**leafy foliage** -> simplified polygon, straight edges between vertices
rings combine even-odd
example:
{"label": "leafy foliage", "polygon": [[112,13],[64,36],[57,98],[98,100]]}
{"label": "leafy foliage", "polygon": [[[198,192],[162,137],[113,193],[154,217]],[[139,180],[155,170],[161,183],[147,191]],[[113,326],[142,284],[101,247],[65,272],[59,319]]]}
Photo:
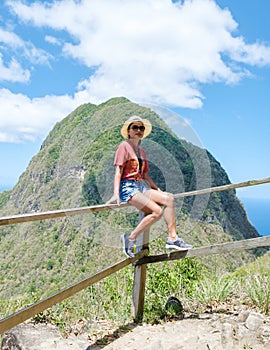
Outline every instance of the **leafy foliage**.
{"label": "leafy foliage", "polygon": [[[166,313],[165,309],[166,301],[169,296],[173,295],[181,300],[184,296],[192,295],[196,281],[200,280],[202,275],[203,267],[197,260],[192,258],[190,259],[184,259],[172,262],[164,262],[159,264],[155,264],[148,269],[148,277],[146,282],[147,288],[146,292],[145,319],[148,322],[157,322],[164,317]],[[153,249],[159,249],[163,244],[163,240],[157,239],[154,243]]]}
{"label": "leafy foliage", "polygon": [[0,209],[7,203],[9,199],[11,194],[11,190],[6,190],[2,192],[0,192]]}

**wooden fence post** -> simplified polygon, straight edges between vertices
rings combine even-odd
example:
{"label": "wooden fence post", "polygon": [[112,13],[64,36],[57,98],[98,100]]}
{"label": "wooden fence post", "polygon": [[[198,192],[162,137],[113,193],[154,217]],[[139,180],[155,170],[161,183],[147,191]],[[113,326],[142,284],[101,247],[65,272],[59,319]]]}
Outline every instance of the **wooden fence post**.
{"label": "wooden fence post", "polygon": [[[133,316],[135,322],[141,322],[143,318],[144,304],[145,294],[146,272],[147,264],[143,265],[135,265],[134,271],[133,292]],[[137,239],[136,246],[136,253],[137,253],[144,249],[149,249],[149,229],[142,233],[141,233]],[[143,212],[139,212],[139,221],[141,221],[145,214]]]}

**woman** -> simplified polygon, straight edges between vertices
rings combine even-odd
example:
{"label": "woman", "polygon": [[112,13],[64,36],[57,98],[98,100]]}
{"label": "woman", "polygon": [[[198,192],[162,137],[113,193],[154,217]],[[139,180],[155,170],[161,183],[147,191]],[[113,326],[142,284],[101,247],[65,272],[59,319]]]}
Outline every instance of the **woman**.
{"label": "woman", "polygon": [[[168,228],[168,236],[165,247],[180,250],[185,250],[193,247],[185,242],[177,236],[174,203],[174,198],[172,194],[161,191],[149,175],[149,168],[146,153],[140,145],[140,141],[151,133],[152,125],[147,119],[143,119],[138,116],[131,116],[124,124],[121,130],[121,135],[126,139],[118,147],[116,151],[114,163],[115,167],[114,188],[114,194],[107,203],[111,203],[116,202],[119,206],[120,202],[127,202],[147,214],[132,232],[122,235],[123,252],[129,257],[134,257],[134,251],[136,240],[139,234],[148,228],[163,215]],[[164,210],[160,207],[163,206]]]}

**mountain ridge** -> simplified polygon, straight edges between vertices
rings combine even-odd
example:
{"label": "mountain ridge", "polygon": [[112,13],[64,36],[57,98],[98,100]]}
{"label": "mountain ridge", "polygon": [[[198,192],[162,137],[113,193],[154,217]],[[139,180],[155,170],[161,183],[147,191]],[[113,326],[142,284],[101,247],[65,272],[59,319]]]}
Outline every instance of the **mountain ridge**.
{"label": "mountain ridge", "polygon": [[[1,216],[79,207],[104,203],[111,196],[113,189],[113,159],[116,146],[122,139],[119,130],[125,120],[131,115],[136,114],[149,119],[153,125],[153,133],[142,142],[149,156],[151,175],[161,188],[175,193],[202,188],[206,185],[217,186],[230,183],[226,172],[209,152],[178,138],[162,119],[152,110],[134,103],[123,97],[111,99],[97,106],[90,103],[78,107],[63,120],[56,124],[44,141],[39,152],[35,155],[13,189],[0,194],[0,206]],[[137,223],[139,213],[133,208],[129,207],[122,211],[112,211],[59,219],[1,227],[0,255],[3,274],[0,281],[7,287],[0,292],[0,297],[9,298],[13,295],[22,295],[38,291],[42,294],[62,288],[72,279],[82,278],[87,273],[92,273],[112,263],[121,256],[119,238],[121,234]],[[248,220],[244,209],[232,190],[221,193],[192,197],[177,201],[176,205],[178,228],[182,236],[196,246],[213,242],[258,237],[258,233]],[[162,220],[151,229],[153,238],[163,236],[166,229]],[[253,258],[251,253],[244,253],[230,259],[235,259],[235,266]]]}

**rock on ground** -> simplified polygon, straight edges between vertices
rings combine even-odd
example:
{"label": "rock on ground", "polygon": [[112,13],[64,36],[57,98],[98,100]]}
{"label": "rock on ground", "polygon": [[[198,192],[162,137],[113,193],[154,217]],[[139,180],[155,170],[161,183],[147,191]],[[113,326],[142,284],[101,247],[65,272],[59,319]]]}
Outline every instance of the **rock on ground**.
{"label": "rock on ground", "polygon": [[56,326],[43,324],[29,324],[22,324],[14,328],[5,334],[2,343],[1,350],[79,350],[83,349],[86,350],[90,350],[89,341],[84,337],[71,336],[66,339],[62,336],[60,332]]}
{"label": "rock on ground", "polygon": [[192,350],[270,350],[270,317],[266,317],[254,312],[243,311],[238,314],[203,314],[196,318],[191,315],[181,320],[172,320],[159,325],[149,325],[145,324],[141,325],[130,324],[120,329],[107,329],[105,334],[93,336],[87,329],[87,323],[80,323],[79,331],[71,333],[67,339],[63,337],[57,328],[51,325],[37,324],[23,324],[16,327],[5,334],[2,345],[1,350],[79,350]]}

